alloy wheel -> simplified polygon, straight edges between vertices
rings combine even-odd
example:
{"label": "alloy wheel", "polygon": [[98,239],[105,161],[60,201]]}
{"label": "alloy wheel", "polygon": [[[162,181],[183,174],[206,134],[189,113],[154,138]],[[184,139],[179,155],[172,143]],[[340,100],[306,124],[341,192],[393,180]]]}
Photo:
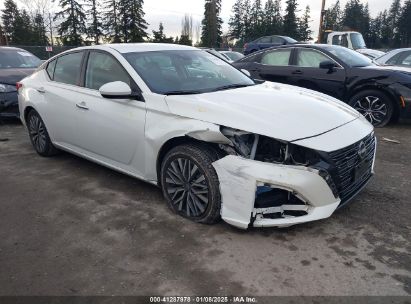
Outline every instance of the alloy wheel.
{"label": "alloy wheel", "polygon": [[46,135],[46,131],[45,127],[40,119],[37,115],[31,115],[28,124],[29,133],[33,143],[37,151],[41,152],[45,150],[47,140]]}
{"label": "alloy wheel", "polygon": [[177,158],[170,162],[166,172],[166,190],[173,204],[179,212],[184,213],[189,217],[198,217],[202,215],[207,208],[209,201],[209,187],[204,173],[192,160],[184,158]]}
{"label": "alloy wheel", "polygon": [[364,116],[371,124],[376,125],[380,124],[386,117],[388,113],[387,105],[383,100],[378,97],[374,96],[365,96],[358,100],[354,104],[354,108]]}

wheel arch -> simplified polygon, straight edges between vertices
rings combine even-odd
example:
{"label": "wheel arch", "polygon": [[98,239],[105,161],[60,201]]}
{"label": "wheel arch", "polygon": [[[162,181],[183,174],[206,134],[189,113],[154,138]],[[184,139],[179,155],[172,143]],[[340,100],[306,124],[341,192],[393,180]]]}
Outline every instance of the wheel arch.
{"label": "wheel arch", "polygon": [[394,92],[393,92],[388,88],[386,87],[373,84],[366,84],[359,86],[350,91],[347,97],[347,102],[349,102],[353,96],[363,91],[370,90],[378,91],[386,95],[390,98],[390,102],[392,103],[393,107],[393,117],[395,117],[399,115],[401,109],[400,108],[400,103],[395,101],[397,98]]}
{"label": "wheel arch", "polygon": [[31,106],[26,106],[28,107],[25,107],[24,111],[23,115],[24,113],[24,122],[27,123],[28,114],[32,111],[36,111],[36,109],[35,108]]}
{"label": "wheel arch", "polygon": [[161,147],[157,155],[156,165],[157,181],[158,186],[161,186],[161,165],[166,155],[169,151],[175,147],[185,144],[195,144],[200,145],[207,149],[211,149],[220,156],[222,152],[218,147],[217,143],[201,140],[199,140],[187,135],[183,136],[174,137],[166,141]]}

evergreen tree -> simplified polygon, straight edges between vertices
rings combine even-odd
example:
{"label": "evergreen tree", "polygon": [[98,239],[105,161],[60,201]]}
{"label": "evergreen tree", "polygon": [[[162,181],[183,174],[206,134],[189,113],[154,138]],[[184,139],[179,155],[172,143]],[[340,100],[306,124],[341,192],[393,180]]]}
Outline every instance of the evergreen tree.
{"label": "evergreen tree", "polygon": [[34,18],[33,23],[33,45],[47,45],[49,41],[47,36],[46,34],[47,30],[46,29],[44,20],[42,15],[38,13],[37,13]]}
{"label": "evergreen tree", "polygon": [[201,42],[202,46],[209,47],[219,47],[222,42],[222,24],[223,22],[220,16],[221,8],[221,0],[205,0],[204,13],[204,17],[202,21],[202,29]]}
{"label": "evergreen tree", "polygon": [[174,39],[171,37],[166,37],[166,35],[164,33],[164,27],[162,22],[160,22],[158,31],[153,30],[152,32],[153,34],[153,38],[151,41],[151,42],[158,43],[174,43]]}
{"label": "evergreen tree", "polygon": [[59,25],[58,32],[61,37],[61,40],[64,45],[81,45],[83,42],[82,34],[86,34],[86,27],[85,22],[86,16],[80,3],[76,0],[59,0],[59,4],[62,10],[55,15],[54,20],[62,16],[63,20]]}
{"label": "evergreen tree", "polygon": [[268,35],[279,34],[282,32],[282,26],[281,5],[281,1],[279,0],[267,0],[264,10],[264,17],[263,21],[264,35]]}
{"label": "evergreen tree", "polygon": [[401,46],[406,47],[411,45],[411,0],[407,0],[401,10],[402,11],[397,21],[398,34],[400,45]]}
{"label": "evergreen tree", "polygon": [[298,21],[296,16],[297,8],[297,0],[287,0],[286,3],[285,15],[283,21],[283,34],[292,38],[297,38],[298,40]]}
{"label": "evergreen tree", "polygon": [[4,3],[4,8],[2,11],[2,17],[1,15],[3,26],[3,31],[6,38],[6,42],[9,43],[14,30],[13,26],[15,19],[15,17],[19,15],[19,10],[18,12],[17,4],[12,0],[6,0]]}
{"label": "evergreen tree", "polygon": [[146,31],[148,25],[144,18],[143,4],[144,0],[120,0],[119,2],[120,24],[120,35],[123,42],[143,42],[145,38],[149,37]]}
{"label": "evergreen tree", "polygon": [[399,0],[393,0],[388,13],[388,25],[391,32],[390,37],[389,45],[391,48],[400,46],[399,45],[398,29],[397,27],[398,23],[398,19],[401,14],[401,1]]}
{"label": "evergreen tree", "polygon": [[310,21],[310,7],[307,5],[303,15],[299,20],[298,27],[298,39],[301,41],[308,41],[312,39],[311,34],[312,36],[312,31],[311,31],[309,23]]}
{"label": "evergreen tree", "polygon": [[103,4],[104,13],[103,16],[103,29],[105,34],[105,38],[110,42],[117,43],[121,42],[120,26],[119,5],[119,0],[106,0]]}
{"label": "evergreen tree", "polygon": [[244,32],[243,15],[243,0],[236,0],[235,4],[233,5],[232,10],[233,15],[230,17],[229,24],[229,33],[230,37],[238,39],[243,39]]}
{"label": "evergreen tree", "polygon": [[26,10],[22,10],[21,13],[19,12],[16,14],[13,22],[12,43],[12,44],[17,45],[31,45],[33,41],[32,42],[33,34],[33,30],[31,20],[29,15]]}
{"label": "evergreen tree", "polygon": [[340,4],[339,0],[337,0],[335,4],[331,5],[329,9],[327,10],[326,11],[324,16],[323,29],[322,27],[323,32],[330,30],[337,31],[341,29],[340,27],[341,21],[341,11]]}
{"label": "evergreen tree", "polygon": [[185,45],[192,46],[192,41],[189,37],[188,35],[181,35],[179,40],[178,43],[182,45]]}
{"label": "evergreen tree", "polygon": [[253,32],[251,24],[251,6],[252,8],[251,1],[249,0],[244,0],[243,7],[243,20],[244,34],[243,32],[245,42],[249,42],[249,41],[253,40]]}
{"label": "evergreen tree", "polygon": [[254,0],[254,1],[251,7],[251,18],[250,23],[252,36],[253,38],[257,38],[263,35],[262,23],[264,14],[262,8],[261,0]]}
{"label": "evergreen tree", "polygon": [[368,9],[358,0],[349,0],[346,4],[343,14],[342,23],[344,30],[351,30],[358,31],[364,34],[368,30],[366,26],[369,22],[369,18]]}
{"label": "evergreen tree", "polygon": [[380,16],[381,20],[381,26],[380,43],[380,47],[384,48],[388,48],[389,46],[389,41],[390,41],[392,37],[391,35],[392,35],[389,24],[388,19],[388,14],[387,10],[384,10],[381,14]]}
{"label": "evergreen tree", "polygon": [[99,44],[100,39],[103,35],[102,28],[102,23],[100,13],[100,9],[97,0],[87,0],[88,5],[89,9],[86,13],[87,19],[91,21],[88,25],[87,30],[87,34],[88,38],[92,38],[95,45]]}
{"label": "evergreen tree", "polygon": [[152,42],[156,43],[160,43],[164,42],[165,37],[164,32],[164,27],[161,21],[159,25],[159,30],[157,31],[153,30],[152,33],[153,33],[153,37]]}
{"label": "evergreen tree", "polygon": [[121,42],[120,26],[119,7],[119,0],[106,0],[104,3],[105,14],[103,15],[104,19],[103,28],[105,32],[106,37],[110,42],[117,43]]}

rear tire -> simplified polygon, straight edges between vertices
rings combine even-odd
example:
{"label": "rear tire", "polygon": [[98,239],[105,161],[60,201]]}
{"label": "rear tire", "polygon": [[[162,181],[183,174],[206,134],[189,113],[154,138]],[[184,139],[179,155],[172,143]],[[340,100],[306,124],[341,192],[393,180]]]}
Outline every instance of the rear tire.
{"label": "rear tire", "polygon": [[28,113],[26,123],[27,121],[27,126],[29,133],[30,140],[36,152],[43,157],[47,157],[55,155],[59,152],[54,146],[51,141],[47,130],[45,125],[39,114],[34,110],[32,110]]}
{"label": "rear tire", "polygon": [[384,93],[380,91],[374,90],[366,90],[360,92],[355,95],[350,99],[349,104],[351,106],[359,112],[372,124],[376,127],[383,127],[389,123],[393,119],[394,109],[393,104],[389,97]]}
{"label": "rear tire", "polygon": [[161,167],[161,185],[165,199],[172,211],[180,215],[193,221],[208,224],[216,223],[220,219],[221,198],[218,177],[212,163],[218,159],[218,153],[206,145],[200,144],[185,144],[176,147],[170,150],[163,159]]}

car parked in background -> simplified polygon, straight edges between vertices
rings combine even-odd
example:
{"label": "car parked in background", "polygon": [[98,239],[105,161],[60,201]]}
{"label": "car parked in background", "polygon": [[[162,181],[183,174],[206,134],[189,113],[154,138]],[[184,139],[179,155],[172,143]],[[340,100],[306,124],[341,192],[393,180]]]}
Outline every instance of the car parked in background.
{"label": "car parked in background", "polygon": [[374,60],[379,64],[384,65],[391,65],[405,67],[411,68],[411,48],[401,48],[403,49],[399,49],[393,50],[380,57]]}
{"label": "car parked in background", "polygon": [[340,46],[313,44],[299,44],[272,48],[250,55],[234,63],[235,67],[248,70],[253,78],[295,85],[318,91],[345,101],[361,113],[375,126],[385,126],[388,122],[397,120],[401,116],[411,116],[411,73],[394,67],[384,67],[376,65],[368,58],[350,49]]}
{"label": "car parked in background", "polygon": [[291,37],[274,35],[272,36],[265,36],[257,39],[244,45],[244,52],[243,50],[244,55],[246,55],[268,48],[275,46],[299,43]]}
{"label": "car parked in background", "polygon": [[0,118],[19,118],[16,83],[25,77],[31,74],[41,64],[41,60],[32,54],[23,49],[12,47],[0,47]]}
{"label": "car parked in background", "polygon": [[378,50],[371,49],[365,48],[367,49],[363,49],[355,50],[358,52],[363,55],[364,55],[373,60],[386,54],[385,52]]}
{"label": "car parked in background", "polygon": [[220,55],[221,54],[226,57],[229,62],[231,63],[240,59],[244,57],[244,55],[238,52],[234,51],[220,51]]}
{"label": "car parked in background", "polygon": [[329,217],[336,209],[349,202],[368,182],[373,174],[376,144],[373,128],[358,112],[335,98],[313,91],[286,85],[256,82],[226,62],[203,50],[181,45],[144,43],[140,44],[118,44],[82,47],[59,54],[44,64],[31,76],[26,78],[18,85],[21,119],[26,127],[34,149],[42,156],[52,156],[59,149],[65,150],[161,187],[169,207],[176,213],[197,222],[214,223],[221,217],[227,222],[239,228],[279,226],[288,226]]}
{"label": "car parked in background", "polygon": [[361,33],[353,31],[325,31],[323,36],[323,40],[321,43],[332,45],[337,45],[349,48],[358,52],[366,56],[371,59],[374,59],[385,54],[384,52],[377,50],[367,48],[363,37]]}

